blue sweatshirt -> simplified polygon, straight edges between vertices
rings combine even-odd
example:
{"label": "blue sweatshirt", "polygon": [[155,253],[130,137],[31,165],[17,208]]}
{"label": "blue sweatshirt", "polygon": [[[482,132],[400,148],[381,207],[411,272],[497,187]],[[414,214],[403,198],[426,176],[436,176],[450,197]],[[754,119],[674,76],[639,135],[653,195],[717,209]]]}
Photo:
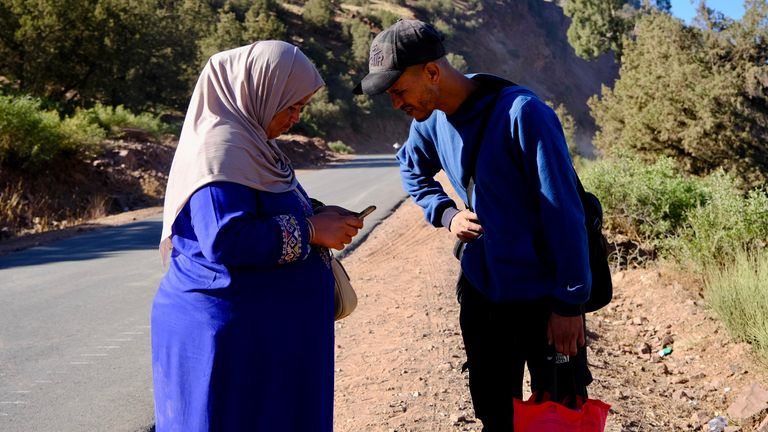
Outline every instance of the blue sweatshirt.
{"label": "blue sweatshirt", "polygon": [[[514,86],[493,90],[499,78],[479,73],[471,78],[483,84],[450,117],[437,109],[423,122],[412,121],[408,140],[397,154],[404,188],[424,211],[427,220],[436,227],[444,226],[441,220],[445,212],[455,212],[456,205],[434,178],[441,169],[445,171],[456,193],[466,202],[467,167],[476,142],[483,137],[474,174],[475,187],[471,204],[484,230],[481,237],[467,244],[461,263],[465,276],[484,296],[496,303],[529,301],[552,296],[554,312],[567,316],[579,315],[590,293],[591,279],[583,208],[577,191],[576,178],[560,123],[555,113],[533,93],[524,87]],[[487,124],[485,134],[479,131]]]}

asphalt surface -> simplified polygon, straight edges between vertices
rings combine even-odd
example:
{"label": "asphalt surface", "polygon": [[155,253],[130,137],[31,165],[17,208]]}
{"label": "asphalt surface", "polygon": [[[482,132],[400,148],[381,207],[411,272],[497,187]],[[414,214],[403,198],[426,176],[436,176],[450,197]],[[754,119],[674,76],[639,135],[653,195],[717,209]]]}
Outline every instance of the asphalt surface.
{"label": "asphalt surface", "polygon": [[[0,432],[132,431],[150,431],[154,422],[152,395],[149,318],[152,298],[162,276],[157,246],[161,228],[161,218],[155,217],[118,227],[107,228],[72,238],[0,257]],[[328,204],[334,204],[358,211],[372,204],[379,208],[366,219],[366,226],[355,242],[362,241],[371,229],[401,203],[405,196],[400,184],[397,166],[392,155],[363,156],[316,171],[298,171],[299,180],[310,195]]]}

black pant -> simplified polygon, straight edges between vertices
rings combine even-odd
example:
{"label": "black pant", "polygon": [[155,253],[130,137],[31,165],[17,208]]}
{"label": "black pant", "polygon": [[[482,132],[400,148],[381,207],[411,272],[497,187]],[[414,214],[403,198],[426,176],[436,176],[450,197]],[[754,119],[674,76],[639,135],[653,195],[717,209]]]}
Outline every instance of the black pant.
{"label": "black pant", "polygon": [[547,342],[547,325],[551,311],[550,301],[546,299],[531,302],[496,304],[490,302],[472,286],[462,274],[457,285],[457,296],[461,307],[460,322],[467,358],[470,391],[476,415],[483,423],[483,432],[508,432],[513,430],[513,398],[521,399],[524,368],[527,363],[531,378],[531,390],[540,396],[546,391],[555,401],[574,400],[576,396],[587,397],[586,386],[593,380],[586,364],[586,347],[580,348],[578,354],[562,364],[555,364],[554,350]]}

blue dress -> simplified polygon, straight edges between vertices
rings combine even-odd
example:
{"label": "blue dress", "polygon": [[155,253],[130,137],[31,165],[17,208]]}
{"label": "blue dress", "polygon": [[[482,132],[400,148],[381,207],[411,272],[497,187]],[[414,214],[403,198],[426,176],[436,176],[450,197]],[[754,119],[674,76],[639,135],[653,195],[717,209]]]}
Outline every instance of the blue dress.
{"label": "blue dress", "polygon": [[306,217],[314,213],[302,188],[287,193],[267,193],[234,183],[217,182],[206,185],[194,193],[174,222],[172,261],[154,299],[152,311],[152,353],[156,427],[157,432],[238,431],[331,431],[333,424],[334,303],[334,283],[328,250],[310,246]]}

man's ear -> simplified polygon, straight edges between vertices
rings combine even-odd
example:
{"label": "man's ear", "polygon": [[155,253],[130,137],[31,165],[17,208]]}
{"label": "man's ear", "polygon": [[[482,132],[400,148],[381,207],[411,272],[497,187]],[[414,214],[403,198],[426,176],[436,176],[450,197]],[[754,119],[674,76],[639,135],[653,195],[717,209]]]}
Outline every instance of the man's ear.
{"label": "man's ear", "polygon": [[424,73],[427,79],[430,83],[435,84],[439,81],[441,71],[438,65],[434,62],[429,62],[424,65]]}

